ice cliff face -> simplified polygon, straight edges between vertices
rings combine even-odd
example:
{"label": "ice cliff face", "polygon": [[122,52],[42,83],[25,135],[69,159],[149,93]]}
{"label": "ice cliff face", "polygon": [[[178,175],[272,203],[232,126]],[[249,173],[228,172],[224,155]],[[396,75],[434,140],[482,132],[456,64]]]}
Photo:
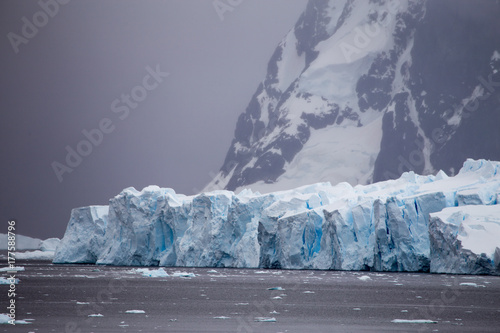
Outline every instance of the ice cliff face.
{"label": "ice cliff face", "polygon": [[[500,269],[500,204],[490,206],[482,205],[451,207],[440,212],[431,214],[430,223],[431,259],[431,271],[439,273],[478,274],[500,274]],[[477,202],[477,195],[472,195],[472,201]],[[497,193],[497,203],[500,198]]]}
{"label": "ice cliff face", "polygon": [[310,0],[305,11],[277,48],[270,60],[266,77],[257,89],[246,110],[238,119],[234,138],[221,170],[205,190],[222,189],[238,191],[246,187],[265,192],[292,188],[320,181],[335,183],[346,181],[353,185],[398,178],[403,172],[412,170],[420,174],[431,174],[440,169],[454,175],[468,157],[500,160],[500,62],[500,3],[491,1],[445,0],[426,1],[418,0]]}
{"label": "ice cliff face", "polygon": [[[72,210],[70,220],[68,224],[67,231],[63,239],[56,250],[55,261],[60,262],[89,263],[94,263],[100,255],[106,240],[105,235],[108,218],[108,206],[91,206],[87,207],[77,208]],[[109,231],[113,230],[110,227]]]}
{"label": "ice cliff face", "polygon": [[[177,194],[172,190],[151,186],[139,191],[129,188],[110,200],[109,206],[96,206],[74,209],[64,237],[56,251],[54,263],[92,263],[116,265],[229,267],[398,271],[431,271],[435,272],[500,274],[499,260],[500,250],[500,162],[468,160],[456,176],[449,177],[441,171],[435,176],[419,176],[410,171],[398,179],[353,187],[346,182],[333,186],[328,183],[320,183],[290,190],[265,194],[254,193],[248,190],[236,194],[230,191],[214,191],[192,196]],[[488,246],[477,246],[486,234],[490,235]]]}

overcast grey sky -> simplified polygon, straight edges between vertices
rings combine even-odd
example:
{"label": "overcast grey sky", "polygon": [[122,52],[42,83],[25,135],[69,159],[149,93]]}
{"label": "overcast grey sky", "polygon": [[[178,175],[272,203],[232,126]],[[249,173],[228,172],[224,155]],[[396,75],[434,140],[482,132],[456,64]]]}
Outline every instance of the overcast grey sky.
{"label": "overcast grey sky", "polygon": [[[179,193],[192,194],[203,187],[220,167],[232,139],[237,118],[246,107],[259,82],[264,78],[269,58],[284,35],[291,29],[306,6],[306,0],[219,0],[223,3],[237,4],[223,13],[217,13],[212,0],[131,1],[127,0],[61,0],[57,8],[53,5],[55,0],[42,0],[41,3],[52,3],[44,13],[38,1],[3,0],[0,4],[1,131],[0,216],[4,229],[0,233],[6,233],[8,218],[17,218],[18,233],[42,238],[63,236],[72,208],[95,204],[104,204],[124,188],[131,186],[140,189],[151,184],[173,188]],[[68,148],[88,156],[66,160]],[[94,144],[89,147],[83,140],[92,141],[85,137],[84,130],[93,135]]]}

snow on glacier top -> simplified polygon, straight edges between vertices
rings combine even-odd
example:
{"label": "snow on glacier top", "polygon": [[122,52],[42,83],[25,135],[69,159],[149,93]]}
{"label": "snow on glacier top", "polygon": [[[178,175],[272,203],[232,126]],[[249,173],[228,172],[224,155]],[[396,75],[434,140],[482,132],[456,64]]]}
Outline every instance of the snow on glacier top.
{"label": "snow on glacier top", "polygon": [[[339,198],[355,198],[359,196],[382,199],[393,196],[402,195],[406,197],[414,197],[420,195],[441,192],[446,196],[453,197],[457,192],[465,195],[469,192],[481,194],[482,188],[484,193],[490,193],[489,188],[497,187],[500,180],[500,163],[482,160],[475,161],[469,158],[457,175],[453,177],[447,176],[445,172],[440,171],[435,175],[422,176],[416,174],[412,171],[406,172],[398,179],[375,183],[367,185],[359,185],[353,186],[346,182],[342,182],[332,186],[329,181],[307,185],[296,180],[303,176],[307,179],[318,179],[318,174],[307,175],[306,169],[302,175],[298,168],[296,174],[297,178],[286,178],[282,181],[290,186],[288,190],[273,191],[273,184],[266,184],[260,182],[249,187],[239,188],[240,192],[239,196],[243,195],[257,196],[263,193],[271,193],[281,200],[288,200],[285,198],[295,198],[312,193],[323,193],[332,203]],[[318,158],[321,158],[321,152],[318,152]],[[451,207],[455,204],[450,202]]]}
{"label": "snow on glacier top", "polygon": [[[438,182],[430,183],[421,186],[417,192],[419,194],[429,193],[438,191],[447,192],[463,192],[469,190],[474,190],[476,191],[481,188],[486,188],[491,186],[495,183],[500,182],[500,164],[497,162],[490,162],[483,160],[476,161],[469,158],[464,164],[457,175],[453,177],[446,177]],[[438,174],[443,175],[444,171]]]}

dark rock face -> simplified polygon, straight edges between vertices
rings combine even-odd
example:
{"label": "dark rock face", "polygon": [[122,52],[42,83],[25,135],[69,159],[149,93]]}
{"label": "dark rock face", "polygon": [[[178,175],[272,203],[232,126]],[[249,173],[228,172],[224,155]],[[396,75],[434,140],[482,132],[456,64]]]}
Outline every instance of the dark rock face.
{"label": "dark rock face", "polygon": [[[373,182],[396,178],[403,172],[412,170],[420,174],[433,173],[441,169],[450,174],[456,173],[467,158],[500,160],[500,19],[500,5],[499,1],[439,0],[426,1],[416,0],[398,1],[374,0],[366,1],[346,0],[340,1],[310,0],[306,9],[293,28],[276,49],[268,64],[268,73],[237,122],[234,139],[219,174],[206,189],[221,188],[232,190],[258,182],[273,183],[288,170],[289,165],[308,142],[315,131],[329,131],[333,134],[345,126],[363,127],[374,119],[381,119],[381,132],[380,150],[370,162],[371,174],[363,182]],[[326,89],[332,81],[338,84]],[[328,179],[334,183],[344,179]],[[346,79],[345,86],[338,77]],[[333,170],[336,165],[325,165]]]}
{"label": "dark rock face", "polygon": [[427,2],[426,15],[416,27],[414,43],[412,50],[412,65],[408,68],[410,80],[409,86],[418,116],[418,125],[422,131],[415,137],[414,128],[397,112],[406,113],[404,109],[397,110],[394,127],[384,118],[383,136],[380,153],[377,160],[373,181],[379,181],[397,177],[404,171],[413,170],[420,173],[424,171],[424,151],[425,145],[422,135],[426,138],[430,155],[431,166],[427,172],[441,169],[452,174],[457,172],[466,158],[485,158],[495,160],[500,158],[500,76],[500,59],[492,59],[495,51],[500,52],[500,21],[496,18],[500,13],[500,4],[490,1],[461,1],[441,0]]}

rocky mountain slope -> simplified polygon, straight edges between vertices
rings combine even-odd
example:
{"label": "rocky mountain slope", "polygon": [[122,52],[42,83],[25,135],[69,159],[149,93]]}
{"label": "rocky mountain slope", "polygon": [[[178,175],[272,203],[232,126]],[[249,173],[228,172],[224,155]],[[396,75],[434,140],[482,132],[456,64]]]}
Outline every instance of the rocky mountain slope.
{"label": "rocky mountain slope", "polygon": [[204,190],[225,189],[238,191],[245,187],[264,192],[286,189],[322,181],[334,183],[345,181],[355,185],[397,178],[405,171],[412,170],[421,174],[431,174],[440,169],[454,175],[468,157],[500,160],[500,19],[500,5],[499,1],[435,0],[406,0],[396,1],[374,0],[310,0],[304,13],[276,49],[269,62],[266,78],[258,87],[245,112],[241,114],[236,124],[235,135],[220,172]]}

